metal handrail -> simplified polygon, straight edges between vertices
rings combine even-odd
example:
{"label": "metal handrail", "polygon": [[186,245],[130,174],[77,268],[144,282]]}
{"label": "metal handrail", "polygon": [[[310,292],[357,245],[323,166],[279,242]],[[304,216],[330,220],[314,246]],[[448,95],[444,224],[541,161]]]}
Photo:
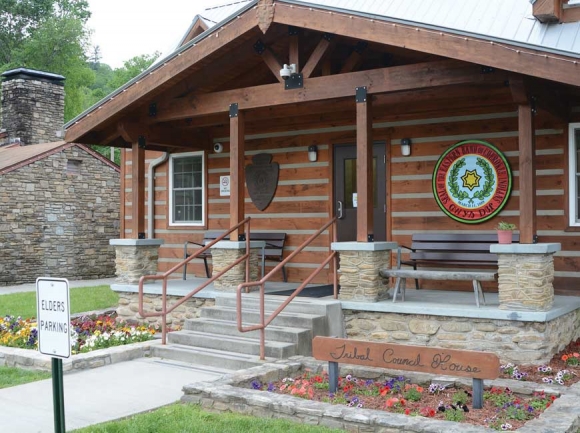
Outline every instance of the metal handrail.
{"label": "metal handrail", "polygon": [[[242,283],[237,287],[237,324],[239,332],[248,332],[256,330],[260,330],[260,359],[265,360],[265,329],[278,315],[322,270],[328,264],[333,261],[335,271],[333,276],[334,294],[335,300],[338,296],[338,279],[337,275],[338,263],[338,254],[334,251],[328,256],[284,302],[267,318],[265,316],[265,283],[287,263],[317,238],[320,234],[337,221],[337,217],[334,217],[315,233],[305,241],[300,246],[259,281]],[[250,287],[254,287],[259,285],[260,295],[260,323],[249,327],[244,328],[242,322],[242,289],[248,291]]]}
{"label": "metal handrail", "polygon": [[[169,314],[175,309],[234,267],[245,260],[246,262],[246,283],[249,279],[250,234],[250,224],[251,218],[248,217],[203,247],[198,250],[193,254],[164,273],[160,275],[150,275],[142,276],[139,281],[139,313],[143,318],[161,316],[162,318],[162,344],[166,344],[166,340],[167,328],[166,324],[167,314]],[[214,275],[201,285],[184,296],[176,303],[169,308],[167,306],[167,283],[168,277],[178,270],[181,266],[185,266],[199,255],[203,253],[232,232],[240,228],[243,224],[245,228],[245,233],[246,253],[241,257],[236,260],[220,272]],[[144,282],[150,280],[160,280],[163,279],[162,288],[162,308],[161,312],[155,312],[145,313],[143,305],[143,290]]]}

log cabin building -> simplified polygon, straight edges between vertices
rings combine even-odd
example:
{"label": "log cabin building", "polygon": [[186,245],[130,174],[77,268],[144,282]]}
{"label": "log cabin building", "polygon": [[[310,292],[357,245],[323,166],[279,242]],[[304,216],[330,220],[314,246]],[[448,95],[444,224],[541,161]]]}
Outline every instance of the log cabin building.
{"label": "log cabin building", "polygon": [[[394,262],[393,245],[409,245],[415,233],[494,233],[499,220],[518,225],[520,245],[548,245],[547,279],[557,295],[580,295],[580,161],[580,6],[576,0],[541,1],[399,0],[389,2],[328,0],[247,0],[212,9],[197,17],[174,52],[67,124],[65,141],[123,147],[121,246],[136,245],[155,248],[144,255],[155,260],[152,268],[141,264],[124,282],[134,285],[143,274],[167,271],[183,260],[183,246],[186,241],[202,242],[207,231],[226,231],[251,216],[251,231],[287,233],[283,256],[288,256],[335,216],[337,220],[285,266],[288,282],[303,282],[336,249],[341,256],[340,290],[354,271],[363,290],[341,291],[343,301],[376,302],[388,288],[378,276],[379,269]],[[478,212],[454,211],[434,179],[445,158],[459,143],[491,149],[508,166],[504,187],[497,176],[497,189],[504,192],[500,205],[468,204]],[[349,252],[370,251],[371,276],[364,279],[365,269],[344,270]],[[473,169],[462,182],[469,195],[486,187]],[[462,290],[466,282],[432,280],[427,283],[431,289]],[[312,281],[331,284],[336,273],[331,262]],[[203,261],[192,260],[186,273],[205,276]],[[486,291],[498,291],[498,282],[483,283]],[[268,166],[264,172],[251,174],[251,166]],[[350,324],[359,320],[350,302]],[[279,263],[266,260],[266,273]],[[241,229],[233,229],[230,239],[237,239]]]}

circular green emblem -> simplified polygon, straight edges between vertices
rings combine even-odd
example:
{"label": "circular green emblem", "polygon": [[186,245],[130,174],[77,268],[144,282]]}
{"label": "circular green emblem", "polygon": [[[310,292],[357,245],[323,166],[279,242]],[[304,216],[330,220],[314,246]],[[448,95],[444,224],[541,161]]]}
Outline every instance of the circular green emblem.
{"label": "circular green emblem", "polygon": [[512,174],[505,156],[494,146],[484,141],[470,140],[460,142],[448,149],[439,159],[435,167],[432,180],[434,196],[440,208],[450,217],[458,221],[471,224],[485,221],[493,217],[503,208],[510,196],[512,185]]}

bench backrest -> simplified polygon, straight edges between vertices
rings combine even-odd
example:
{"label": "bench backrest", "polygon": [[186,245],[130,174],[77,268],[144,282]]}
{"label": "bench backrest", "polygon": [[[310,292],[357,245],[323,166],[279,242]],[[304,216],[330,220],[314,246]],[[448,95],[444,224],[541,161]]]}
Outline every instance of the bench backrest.
{"label": "bench backrest", "polygon": [[[497,255],[489,252],[491,244],[498,244],[497,234],[472,234],[442,233],[419,233],[413,235],[411,248],[415,251],[410,252],[410,259],[417,261],[432,261],[462,263],[477,262],[485,264],[493,264],[497,263]],[[513,233],[513,242],[519,243],[519,234]]]}
{"label": "bench backrest", "polygon": [[[270,257],[275,257],[282,258],[286,237],[286,233],[255,232],[251,232],[250,237],[251,241],[263,241],[266,243],[265,252],[265,256]],[[225,232],[221,231],[207,231],[204,236],[203,244],[214,240]],[[229,236],[226,236],[225,240],[229,240]]]}

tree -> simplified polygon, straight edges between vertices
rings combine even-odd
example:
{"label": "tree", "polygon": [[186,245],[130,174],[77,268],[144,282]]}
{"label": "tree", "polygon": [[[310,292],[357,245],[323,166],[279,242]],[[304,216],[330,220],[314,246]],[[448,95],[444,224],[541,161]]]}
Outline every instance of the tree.
{"label": "tree", "polygon": [[94,81],[94,74],[86,62],[85,52],[88,45],[89,31],[84,27],[90,15],[87,0],[51,0],[49,11],[45,0],[8,0],[8,7],[0,16],[12,28],[17,30],[16,35],[6,35],[3,28],[0,32],[0,37],[5,38],[11,45],[10,53],[2,58],[0,71],[18,67],[25,67],[65,75],[65,120],[69,120],[82,110],[84,98],[82,88]]}

